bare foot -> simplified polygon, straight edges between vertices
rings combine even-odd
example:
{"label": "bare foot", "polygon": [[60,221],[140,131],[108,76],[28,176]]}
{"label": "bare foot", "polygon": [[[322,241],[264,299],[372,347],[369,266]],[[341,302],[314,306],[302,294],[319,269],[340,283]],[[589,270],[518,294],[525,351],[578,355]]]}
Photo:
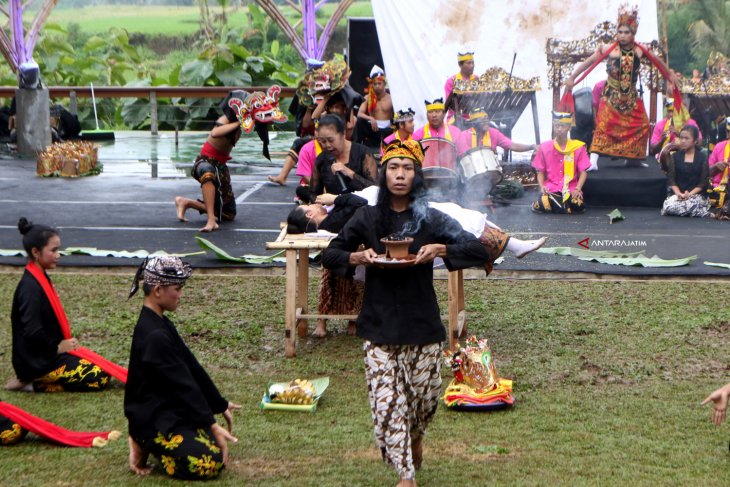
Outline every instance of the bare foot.
{"label": "bare foot", "polygon": [[149,475],[152,471],[152,467],[147,464],[148,453],[143,450],[131,436],[128,437],[128,442],[130,450],[129,457],[129,466],[131,471],[136,474],[142,476]]}
{"label": "bare foot", "polygon": [[177,217],[179,221],[186,222],[188,221],[185,216],[186,208],[185,202],[185,198],[179,196],[175,197],[175,202],[177,213]]}
{"label": "bare foot", "polygon": [[32,383],[23,382],[17,378],[12,378],[6,382],[5,387],[4,385],[5,390],[12,391],[21,391]]}
{"label": "bare foot", "polygon": [[218,223],[214,221],[210,222],[210,220],[204,227],[200,229],[200,232],[211,232],[218,229],[219,227]]}
{"label": "bare foot", "polygon": [[355,336],[356,332],[356,322],[352,320],[350,320],[349,322],[348,320],[347,335],[350,336]]}
{"label": "bare foot", "polygon": [[420,470],[422,465],[423,457],[423,436],[419,437],[414,439],[413,438],[411,447],[412,449],[412,454],[414,466],[416,470]]}
{"label": "bare foot", "polygon": [[279,176],[273,177],[275,176],[268,176],[268,181],[283,186],[286,184],[286,178]]}
{"label": "bare foot", "polygon": [[318,319],[317,322],[316,327],[313,333],[312,332],[312,336],[318,338],[322,338],[326,337],[327,333],[326,328],[326,320],[322,319]]}

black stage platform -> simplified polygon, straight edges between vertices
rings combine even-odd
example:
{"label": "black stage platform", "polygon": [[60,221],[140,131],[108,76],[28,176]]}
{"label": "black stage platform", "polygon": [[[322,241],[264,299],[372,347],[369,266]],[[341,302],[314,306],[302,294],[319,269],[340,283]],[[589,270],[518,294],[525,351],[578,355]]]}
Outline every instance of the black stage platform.
{"label": "black stage platform", "polygon": [[[150,167],[145,164],[106,163],[103,175],[77,179],[41,178],[35,177],[35,161],[6,159],[0,161],[0,199],[4,210],[0,215],[0,249],[21,249],[21,239],[16,227],[19,216],[61,228],[63,247],[93,247],[112,250],[162,250],[179,253],[200,251],[194,237],[205,222],[203,217],[191,212],[187,223],[176,221],[174,195],[199,196],[199,184],[171,166],[158,168],[159,179],[150,178]],[[703,261],[730,263],[730,223],[706,219],[660,217],[657,203],[652,207],[627,204],[598,205],[600,189],[635,187],[638,193],[647,193],[647,186],[656,184],[656,171],[652,168],[635,169],[609,168],[599,163],[600,170],[589,175],[590,185],[586,186],[587,201],[594,203],[584,215],[539,215],[531,212],[530,203],[538,194],[531,190],[510,205],[496,208],[489,218],[504,229],[525,239],[548,234],[548,245],[578,247],[578,242],[588,238],[592,250],[645,251],[647,256],[657,255],[667,259],[699,256],[691,265],[677,268],[648,268],[619,266],[580,261],[572,257],[536,253],[520,261],[508,254],[496,271],[586,273],[598,275],[730,277],[730,270],[703,265]],[[251,164],[243,174],[231,176],[238,203],[238,219],[205,237],[235,256],[247,254],[267,255],[272,253],[264,248],[265,242],[275,240],[280,224],[292,208],[296,180],[292,173],[286,188],[266,183],[266,175],[278,173],[279,165]],[[79,256],[62,257],[61,266],[138,266],[140,259]],[[253,266],[220,262],[211,255],[188,257],[193,266],[207,268],[236,268]],[[627,219],[610,225],[606,214],[618,207]],[[0,265],[22,266],[26,260],[20,257],[0,257]]]}
{"label": "black stage platform", "polygon": [[597,171],[590,172],[585,186],[586,204],[590,206],[615,206],[661,208],[667,193],[666,175],[662,172],[659,165],[655,159],[649,157],[641,167],[627,167],[624,159],[599,158]]}

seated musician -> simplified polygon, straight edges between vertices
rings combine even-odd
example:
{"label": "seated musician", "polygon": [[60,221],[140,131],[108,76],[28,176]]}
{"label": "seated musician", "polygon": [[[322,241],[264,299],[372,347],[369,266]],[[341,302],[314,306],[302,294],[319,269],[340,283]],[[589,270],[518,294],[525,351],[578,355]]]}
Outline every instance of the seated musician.
{"label": "seated musician", "polygon": [[425,100],[427,123],[422,127],[417,129],[413,134],[413,139],[419,141],[431,138],[440,138],[455,143],[458,141],[461,132],[455,125],[447,125],[445,122],[445,106],[442,98],[438,98],[430,102]]}
{"label": "seated musician", "polygon": [[[656,155],[658,160],[661,151],[670,143],[674,143],[679,133],[677,126],[681,129],[686,124],[692,125],[699,128],[697,124],[693,119],[689,118],[689,113],[683,104],[678,113],[675,109],[673,98],[665,97],[665,103],[666,117],[655,124],[650,143],[650,155]],[[702,135],[700,130],[699,141],[702,142]]]}
{"label": "seated musician", "polygon": [[[393,121],[395,130],[394,133],[385,138],[383,147],[395,140],[407,140],[411,139],[414,132],[414,119],[415,113],[410,107],[406,110],[400,110],[395,113]],[[381,149],[381,155],[382,153],[382,147]]]}
{"label": "seated musician", "polygon": [[378,148],[382,145],[384,138],[392,134],[391,121],[393,117],[393,107],[391,97],[386,87],[386,79],[384,71],[376,64],[372,69],[368,79],[369,87],[365,102],[360,105],[357,116],[357,142],[371,148]]}
{"label": "seated musician", "polygon": [[496,153],[496,148],[500,147],[506,150],[511,150],[517,152],[524,152],[537,149],[535,144],[525,144],[514,142],[504,135],[497,129],[491,126],[488,113],[481,108],[478,107],[470,110],[468,124],[470,128],[462,132],[458,140],[457,145],[458,151],[460,156],[470,149],[478,147],[485,147],[489,148]]}
{"label": "seated musician", "polygon": [[537,179],[541,194],[540,198],[532,205],[533,211],[543,213],[547,212],[556,213],[576,213],[585,211],[584,199],[582,189],[587,178],[587,171],[590,167],[590,161],[586,150],[585,143],[567,138],[573,121],[571,113],[553,112],[553,128],[555,139],[541,143],[532,164],[537,172]]}
{"label": "seated musician", "polygon": [[23,236],[23,246],[28,256],[28,263],[13,296],[11,319],[12,327],[12,364],[17,376],[6,383],[5,389],[42,392],[81,392],[102,390],[109,384],[110,374],[126,381],[126,369],[109,362],[80,345],[79,340],[72,336],[68,320],[59,298],[46,272],[57,267],[61,242],[58,231],[48,226],[34,224],[21,217],[17,227]]}
{"label": "seated musician", "polygon": [[[719,211],[713,213],[714,217],[725,220],[730,219],[730,198],[727,197],[730,161],[730,144],[727,139],[716,145],[709,159],[709,171],[712,187],[710,190],[710,197],[713,202],[713,206]],[[730,132],[730,116],[725,121],[726,127]]]}
{"label": "seated musician", "polygon": [[[137,475],[147,475],[153,469],[146,463],[150,453],[158,457],[166,474],[172,477],[189,480],[198,480],[216,478],[227,461],[227,442],[238,442],[231,434],[232,412],[241,407],[225,399],[183,340],[165,312],[174,312],[179,305],[183,287],[193,270],[176,256],[146,258],[136,273],[129,295],[130,299],[139,290],[139,281],[143,280],[144,303],[133,333],[129,362],[129,379],[126,385],[124,399],[124,411],[128,421],[129,467]],[[222,414],[227,422],[227,430],[217,423],[215,414]]]}
{"label": "seated musician", "polygon": [[[451,76],[446,80],[444,88],[444,94],[446,102],[450,103],[450,98],[453,92],[455,83],[462,80],[474,80],[478,78],[474,73],[475,64],[474,57],[474,52],[466,52],[464,53],[457,53],[457,60],[459,68],[459,72]],[[449,126],[454,123],[454,112],[450,109],[447,118]],[[466,114],[462,114],[465,120],[467,118]]]}

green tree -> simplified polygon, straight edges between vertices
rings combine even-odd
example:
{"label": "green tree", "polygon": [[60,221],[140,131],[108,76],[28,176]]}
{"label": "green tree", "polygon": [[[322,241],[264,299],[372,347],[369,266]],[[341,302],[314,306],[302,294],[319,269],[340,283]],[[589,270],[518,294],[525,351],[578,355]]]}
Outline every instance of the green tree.
{"label": "green tree", "polygon": [[697,0],[690,5],[695,11],[698,19],[689,26],[692,52],[696,60],[705,64],[710,52],[718,52],[730,57],[730,0]]}

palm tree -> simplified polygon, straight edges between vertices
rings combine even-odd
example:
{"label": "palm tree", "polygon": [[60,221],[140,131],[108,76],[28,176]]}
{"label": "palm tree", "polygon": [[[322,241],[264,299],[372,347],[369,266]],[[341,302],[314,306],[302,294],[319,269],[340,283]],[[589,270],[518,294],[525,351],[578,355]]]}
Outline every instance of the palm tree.
{"label": "palm tree", "polygon": [[730,0],[696,0],[693,4],[698,20],[692,23],[689,28],[692,52],[696,60],[706,60],[711,52],[718,52],[730,58]]}

